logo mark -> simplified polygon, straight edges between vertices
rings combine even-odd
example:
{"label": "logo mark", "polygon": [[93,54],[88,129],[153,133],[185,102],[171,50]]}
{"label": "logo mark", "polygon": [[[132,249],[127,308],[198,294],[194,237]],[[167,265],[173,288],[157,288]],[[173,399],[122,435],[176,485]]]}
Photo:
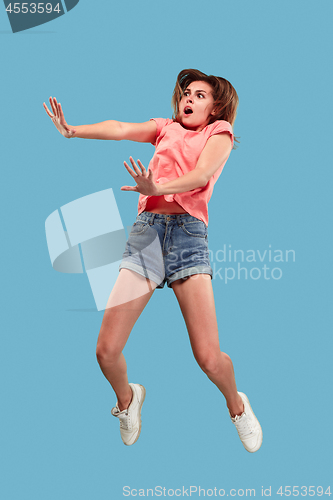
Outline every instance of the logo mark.
{"label": "logo mark", "polygon": [[79,0],[50,0],[46,2],[11,2],[7,0],[4,0],[4,3],[11,27],[13,33],[23,31],[49,22],[63,15],[74,8],[79,2]]}
{"label": "logo mark", "polygon": [[54,269],[64,273],[86,273],[93,293],[97,309],[101,310],[105,309],[110,293],[118,276],[118,271],[126,241],[126,235],[112,189],[110,188],[78,199],[67,204],[50,214],[45,223],[46,237],[51,262]]}

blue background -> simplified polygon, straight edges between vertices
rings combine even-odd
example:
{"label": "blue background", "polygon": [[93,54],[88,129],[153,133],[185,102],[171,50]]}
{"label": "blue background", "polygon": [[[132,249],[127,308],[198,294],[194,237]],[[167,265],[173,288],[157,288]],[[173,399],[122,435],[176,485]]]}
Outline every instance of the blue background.
{"label": "blue background", "polygon": [[[257,498],[262,488],[272,486],[272,498],[280,485],[332,486],[332,366],[331,233],[332,165],[330,144],[332,131],[332,2],[321,0],[316,6],[311,1],[163,1],[91,2],[81,0],[75,9],[56,20],[28,31],[12,35],[4,7],[0,15],[1,65],[2,250],[1,379],[1,499],[121,499],[123,485],[138,488],[197,486],[204,488],[255,488]],[[103,314],[97,312],[86,275],[62,275],[51,268],[43,226],[49,214],[64,204],[88,194],[113,187],[124,226],[131,224],[136,214],[137,194],[119,191],[122,185],[131,183],[122,163],[130,154],[147,165],[154,151],[152,145],[123,142],[66,140],[54,129],[41,104],[54,94],[62,104],[68,123],[75,125],[106,120],[145,121],[152,117],[171,117],[170,99],[178,71],[190,67],[228,78],[239,92],[240,104],[234,131],[241,141],[238,149],[232,153],[210,201],[210,246],[213,252],[231,244],[232,249],[294,249],[296,261],[276,264],[284,271],[281,280],[233,280],[227,284],[218,277],[213,280],[222,349],[233,358],[239,390],[247,393],[264,430],[264,444],[257,454],[248,454],[243,448],[229,419],[223,397],[199,369],[192,355],[184,323],[171,289],[157,291],[135,327],[125,351],[131,381],[144,384],[147,390],[141,438],[132,448],[125,447],[119,438],[118,421],[109,415],[115,399],[95,360],[95,345]]]}

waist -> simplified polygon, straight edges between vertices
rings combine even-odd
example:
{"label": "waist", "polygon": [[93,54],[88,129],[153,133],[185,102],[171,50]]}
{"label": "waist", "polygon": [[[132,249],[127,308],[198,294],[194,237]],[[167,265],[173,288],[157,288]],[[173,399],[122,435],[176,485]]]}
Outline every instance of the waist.
{"label": "waist", "polygon": [[141,220],[148,223],[152,225],[154,222],[159,223],[176,222],[181,225],[181,224],[189,222],[196,222],[198,221],[205,225],[203,221],[187,213],[177,214],[163,214],[145,211],[137,215],[137,220]]}
{"label": "waist", "polygon": [[164,215],[173,214],[181,214],[188,213],[175,201],[166,201],[164,195],[160,196],[149,197],[145,206],[145,210],[153,213],[166,214]]}

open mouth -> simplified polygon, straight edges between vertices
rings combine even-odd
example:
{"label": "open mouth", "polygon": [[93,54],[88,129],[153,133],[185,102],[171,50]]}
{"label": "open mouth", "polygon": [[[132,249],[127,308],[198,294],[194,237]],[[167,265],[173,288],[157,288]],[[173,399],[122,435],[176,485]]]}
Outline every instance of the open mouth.
{"label": "open mouth", "polygon": [[189,107],[185,107],[184,112],[186,115],[192,114],[193,112],[193,110]]}

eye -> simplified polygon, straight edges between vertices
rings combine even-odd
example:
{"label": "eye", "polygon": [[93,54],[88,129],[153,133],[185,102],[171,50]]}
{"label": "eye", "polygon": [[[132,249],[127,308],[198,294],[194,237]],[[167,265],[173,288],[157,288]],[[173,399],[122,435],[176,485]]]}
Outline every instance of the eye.
{"label": "eye", "polygon": [[204,95],[200,93],[201,94],[198,94],[199,99],[200,98],[204,98]]}
{"label": "eye", "polygon": [[190,95],[189,94],[189,91],[185,91],[183,95],[186,96]]}

